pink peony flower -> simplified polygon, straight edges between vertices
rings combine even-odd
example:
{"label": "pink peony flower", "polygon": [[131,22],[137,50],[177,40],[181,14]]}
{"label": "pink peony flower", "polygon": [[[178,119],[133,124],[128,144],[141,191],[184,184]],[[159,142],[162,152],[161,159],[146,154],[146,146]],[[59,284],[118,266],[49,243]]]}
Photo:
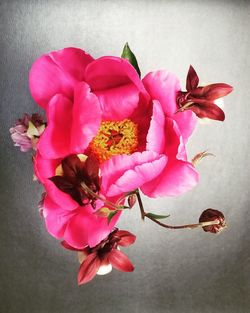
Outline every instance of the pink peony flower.
{"label": "pink peony flower", "polygon": [[[136,71],[128,61],[117,57],[102,57],[96,60],[80,49],[67,48],[43,56],[34,63],[30,72],[30,89],[35,101],[46,110],[48,125],[38,143],[38,152],[35,162],[36,174],[45,187],[47,194],[44,204],[44,211],[47,228],[56,237],[63,237],[67,242],[76,247],[91,240],[90,247],[105,238],[119,216],[112,219],[112,225],[107,225],[107,220],[97,216],[91,206],[80,206],[70,195],[59,190],[50,178],[56,175],[56,170],[64,158],[73,154],[93,154],[99,159],[102,179],[101,188],[101,193],[110,199],[116,199],[125,193],[138,188],[149,197],[168,196],[175,196],[187,191],[198,183],[198,174],[191,163],[187,159],[185,145],[195,126],[197,117],[190,111],[176,113],[177,109],[176,98],[177,94],[180,90],[179,80],[172,74],[166,71],[159,71],[150,73],[141,81]],[[73,211],[76,221],[69,222]]]}
{"label": "pink peony flower", "polygon": [[91,248],[86,246],[84,249],[76,249],[68,244],[65,240],[61,244],[67,249],[75,251],[78,251],[79,256],[79,260],[81,264],[78,275],[78,285],[84,284],[90,281],[94,278],[97,273],[101,275],[109,273],[112,269],[112,267],[120,271],[127,272],[132,272],[134,269],[134,267],[128,258],[123,252],[119,250],[119,246],[126,247],[134,243],[136,237],[128,231],[115,229],[109,235],[109,236],[102,241],[96,246]]}
{"label": "pink peony flower", "polygon": [[193,187],[197,182],[198,176],[191,163],[187,162],[185,150],[185,145],[195,126],[196,118],[192,112],[182,112],[175,114],[177,108],[176,101],[176,96],[180,88],[179,80],[171,73],[164,71],[150,73],[141,81],[137,73],[127,60],[116,57],[104,57],[94,60],[82,50],[73,48],[69,48],[40,57],[34,64],[30,73],[30,82],[31,92],[35,100],[46,109],[48,120],[48,126],[37,147],[43,158],[50,159],[62,158],[70,154],[91,152],[96,154],[102,162],[101,167],[104,185],[109,196],[113,196],[140,187],[145,194],[152,196],[177,195]]}

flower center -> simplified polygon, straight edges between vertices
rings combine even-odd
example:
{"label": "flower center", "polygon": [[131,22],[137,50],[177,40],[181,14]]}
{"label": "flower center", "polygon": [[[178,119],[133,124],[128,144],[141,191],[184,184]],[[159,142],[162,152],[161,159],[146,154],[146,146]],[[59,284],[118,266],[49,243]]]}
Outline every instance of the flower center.
{"label": "flower center", "polygon": [[110,159],[112,156],[122,154],[129,154],[133,153],[137,149],[138,143],[138,130],[137,125],[128,119],[125,119],[121,121],[106,121],[102,122],[98,132],[90,144],[90,147],[93,153],[99,158],[100,162]]}

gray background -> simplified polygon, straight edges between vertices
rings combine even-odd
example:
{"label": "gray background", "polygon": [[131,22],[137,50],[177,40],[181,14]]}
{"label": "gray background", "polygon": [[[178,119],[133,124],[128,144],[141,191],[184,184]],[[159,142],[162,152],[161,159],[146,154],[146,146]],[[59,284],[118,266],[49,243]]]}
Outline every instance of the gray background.
{"label": "gray background", "polygon": [[[47,1],[1,1],[0,11],[1,17],[1,130],[0,134],[1,146],[1,201],[0,214],[1,246],[0,276],[1,292],[1,313],[46,313],[87,312],[91,313],[122,312],[148,313],[155,312],[216,312],[249,312],[249,197],[249,111],[249,87],[250,61],[249,54],[250,4],[244,1]],[[190,62],[197,70],[203,82],[227,82],[235,87],[234,93],[227,97],[225,105],[226,119],[224,123],[215,122],[208,125],[199,125],[189,145],[189,156],[208,148],[218,157],[205,160],[199,166],[201,180],[199,186],[181,197],[152,200],[145,198],[145,205],[148,210],[171,213],[170,223],[195,222],[204,208],[211,207],[222,210],[226,215],[229,226],[221,235],[215,236],[199,230],[167,231],[148,221],[141,222],[138,208],[124,215],[119,224],[121,228],[129,229],[138,236],[136,244],[126,251],[137,268],[133,274],[126,274],[114,271],[108,276],[98,277],[91,283],[79,288],[76,283],[78,264],[73,253],[61,249],[57,241],[47,234],[37,209],[42,187],[32,181],[31,155],[23,154],[14,148],[7,130],[23,112],[34,112],[38,109],[28,93],[28,71],[33,61],[43,53],[69,46],[77,46],[85,49],[95,57],[103,55],[120,55],[123,45],[127,40],[136,54],[143,74],[151,70],[166,68],[176,73],[183,82]]]}

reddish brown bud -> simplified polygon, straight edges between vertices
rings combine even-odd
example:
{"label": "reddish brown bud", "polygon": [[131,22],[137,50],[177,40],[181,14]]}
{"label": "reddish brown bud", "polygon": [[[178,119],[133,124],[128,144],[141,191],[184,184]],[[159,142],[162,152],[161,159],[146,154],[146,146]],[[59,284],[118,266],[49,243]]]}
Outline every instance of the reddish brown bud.
{"label": "reddish brown bud", "polygon": [[[226,227],[225,218],[222,212],[209,208],[210,209],[206,209],[201,215],[199,219],[199,223],[204,223],[203,230],[206,232],[217,233],[221,231]],[[214,221],[214,225],[209,223],[213,223]]]}
{"label": "reddish brown bud", "polygon": [[135,204],[137,199],[135,194],[131,194],[130,196],[129,194],[128,200],[128,204],[131,209]]}

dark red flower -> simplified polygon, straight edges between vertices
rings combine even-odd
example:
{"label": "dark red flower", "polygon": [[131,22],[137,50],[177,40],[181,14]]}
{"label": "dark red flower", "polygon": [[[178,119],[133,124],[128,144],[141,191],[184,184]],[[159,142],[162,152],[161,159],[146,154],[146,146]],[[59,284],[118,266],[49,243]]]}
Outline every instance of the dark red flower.
{"label": "dark red flower", "polygon": [[134,269],[134,267],[128,258],[123,252],[119,250],[119,246],[128,246],[134,243],[136,236],[127,231],[115,229],[114,231],[110,233],[108,237],[102,241],[96,246],[92,248],[88,247],[81,249],[76,249],[71,246],[65,241],[62,242],[63,247],[70,250],[77,251],[80,253],[81,263],[78,274],[78,285],[84,284],[92,280],[101,268],[109,265],[120,271],[127,272],[132,272]]}
{"label": "dark red flower", "polygon": [[222,109],[215,104],[215,100],[219,98],[223,97],[232,92],[233,87],[227,84],[223,83],[216,83],[205,86],[204,87],[198,86],[199,82],[199,78],[194,68],[190,65],[186,80],[186,92],[180,91],[177,96],[177,103],[182,111],[189,109],[193,111],[199,118],[206,118],[223,121],[225,119],[225,115]]}
{"label": "dark red flower", "polygon": [[[80,206],[85,205],[90,203],[94,208],[96,199],[93,195],[93,193],[98,193],[100,190],[99,163],[98,159],[93,154],[92,153],[85,161],[81,161],[77,155],[71,155],[67,157],[62,160],[62,176],[58,175],[49,178],[60,190],[64,192],[69,194]],[[92,195],[89,191],[88,190],[92,191]]]}
{"label": "dark red flower", "polygon": [[217,224],[211,225],[203,226],[203,230],[206,232],[217,233],[221,231],[226,227],[225,218],[222,212],[209,208],[210,209],[206,209],[201,215],[199,219],[199,223],[210,222],[217,222]]}

